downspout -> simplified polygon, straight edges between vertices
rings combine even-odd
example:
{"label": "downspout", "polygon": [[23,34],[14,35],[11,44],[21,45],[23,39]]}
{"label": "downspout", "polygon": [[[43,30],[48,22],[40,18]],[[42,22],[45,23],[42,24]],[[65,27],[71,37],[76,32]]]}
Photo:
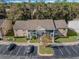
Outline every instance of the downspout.
{"label": "downspout", "polygon": [[53,41],[55,41],[55,30],[57,29],[55,23],[53,19],[54,28],[55,28],[53,32]]}
{"label": "downspout", "polygon": [[1,38],[3,38],[4,34],[2,30],[2,27],[0,28],[1,34],[2,37],[0,37]]}

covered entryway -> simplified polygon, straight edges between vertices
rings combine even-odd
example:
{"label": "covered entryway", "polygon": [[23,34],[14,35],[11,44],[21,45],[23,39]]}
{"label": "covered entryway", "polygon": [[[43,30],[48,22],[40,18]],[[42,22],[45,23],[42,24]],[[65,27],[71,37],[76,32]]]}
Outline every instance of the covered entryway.
{"label": "covered entryway", "polygon": [[37,34],[36,30],[29,30],[28,32],[28,36],[27,37],[31,39],[33,38],[31,37],[36,37],[37,39]]}
{"label": "covered entryway", "polygon": [[46,32],[45,28],[44,28],[40,26],[38,26],[36,31],[37,33],[38,38],[39,37],[43,36]]}

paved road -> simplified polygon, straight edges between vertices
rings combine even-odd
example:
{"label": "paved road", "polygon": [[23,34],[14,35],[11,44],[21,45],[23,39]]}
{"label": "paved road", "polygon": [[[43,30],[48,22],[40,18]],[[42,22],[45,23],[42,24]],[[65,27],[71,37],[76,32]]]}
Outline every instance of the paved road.
{"label": "paved road", "polygon": [[0,59],[79,59],[79,57],[75,57],[67,58],[62,58],[50,57],[44,57],[38,56],[40,57],[34,57],[22,56],[14,56],[4,55],[0,55]]}

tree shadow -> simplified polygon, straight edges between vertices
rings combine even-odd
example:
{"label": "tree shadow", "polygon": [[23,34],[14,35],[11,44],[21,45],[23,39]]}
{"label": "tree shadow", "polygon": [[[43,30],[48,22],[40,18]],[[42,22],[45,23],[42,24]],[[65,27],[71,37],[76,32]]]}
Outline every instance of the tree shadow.
{"label": "tree shadow", "polygon": [[72,29],[68,29],[68,34],[66,35],[71,36],[77,36],[77,33]]}
{"label": "tree shadow", "polygon": [[56,44],[57,43],[62,43],[59,41],[57,41],[57,39],[62,38],[69,38],[69,36],[77,36],[77,33],[72,29],[68,29],[67,36],[68,37],[61,36],[63,37],[59,36],[56,36],[55,39]]}

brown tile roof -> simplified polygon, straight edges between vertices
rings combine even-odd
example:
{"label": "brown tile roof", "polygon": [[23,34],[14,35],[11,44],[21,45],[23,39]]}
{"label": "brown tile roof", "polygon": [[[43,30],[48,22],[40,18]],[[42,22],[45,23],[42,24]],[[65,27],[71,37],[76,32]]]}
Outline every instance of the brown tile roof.
{"label": "brown tile roof", "polygon": [[[37,30],[38,27],[41,27],[47,30],[55,30],[55,28],[54,23],[52,19],[46,19],[48,20],[44,19],[46,20],[42,19],[44,20],[33,20],[21,21],[16,21],[15,25],[12,27],[16,30],[20,29],[25,30]],[[62,27],[65,28],[67,26],[65,21],[63,20],[58,21],[60,20],[56,20],[55,23],[57,28],[62,28]],[[61,25],[62,25],[63,26],[61,26]]]}
{"label": "brown tile roof", "polygon": [[54,23],[55,27],[56,28],[67,28],[67,24],[65,20],[54,20],[55,25]]}

